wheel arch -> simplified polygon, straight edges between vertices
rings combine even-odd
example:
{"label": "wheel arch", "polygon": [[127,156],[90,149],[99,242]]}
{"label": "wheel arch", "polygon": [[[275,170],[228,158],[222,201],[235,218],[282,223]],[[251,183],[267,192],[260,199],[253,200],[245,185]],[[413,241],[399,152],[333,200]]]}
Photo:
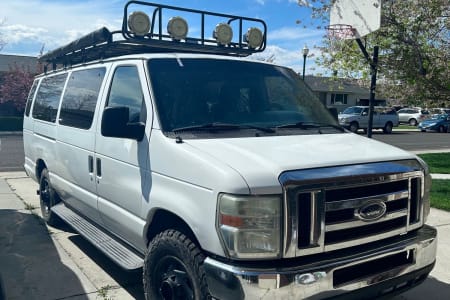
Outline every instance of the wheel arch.
{"label": "wheel arch", "polygon": [[45,163],[42,159],[38,159],[36,163],[35,172],[38,183],[39,182],[41,177],[42,171],[47,167]]}
{"label": "wheel arch", "polygon": [[153,238],[160,233],[166,230],[171,229],[179,231],[185,235],[200,248],[201,248],[200,244],[193,231],[188,224],[179,216],[174,213],[164,209],[157,209],[153,214],[150,222],[147,227],[146,232],[146,245],[148,245]]}

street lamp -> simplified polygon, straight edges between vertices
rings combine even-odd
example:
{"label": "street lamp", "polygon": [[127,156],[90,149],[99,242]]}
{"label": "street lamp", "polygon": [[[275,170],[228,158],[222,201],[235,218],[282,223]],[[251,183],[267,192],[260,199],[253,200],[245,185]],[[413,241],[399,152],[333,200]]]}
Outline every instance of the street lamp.
{"label": "street lamp", "polygon": [[305,76],[305,70],[306,62],[306,58],[309,52],[309,48],[308,48],[305,43],[305,45],[303,49],[302,48],[303,58],[303,74],[302,78],[304,82]]}

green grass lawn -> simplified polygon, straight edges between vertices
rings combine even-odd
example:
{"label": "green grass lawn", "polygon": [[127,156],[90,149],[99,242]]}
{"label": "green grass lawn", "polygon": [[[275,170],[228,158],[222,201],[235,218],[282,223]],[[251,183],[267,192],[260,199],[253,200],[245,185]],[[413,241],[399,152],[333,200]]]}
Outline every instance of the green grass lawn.
{"label": "green grass lawn", "polygon": [[419,154],[418,156],[422,158],[428,165],[430,168],[430,172],[433,173],[450,174],[450,153],[429,153],[425,154]]}
{"label": "green grass lawn", "polygon": [[[431,194],[430,196],[431,200],[431,206],[435,208],[442,209],[450,212],[450,180],[444,180],[432,179]],[[431,173],[435,173],[450,174],[450,153],[428,153],[418,155],[427,163],[430,168]]]}
{"label": "green grass lawn", "polygon": [[417,127],[418,126],[412,126],[405,124],[401,124],[397,127],[394,127],[394,129],[395,131],[395,128],[400,129],[405,129],[418,130]]}
{"label": "green grass lawn", "polygon": [[432,181],[431,194],[431,206],[435,208],[442,209],[448,211],[450,211],[450,180],[443,180],[433,179]]}

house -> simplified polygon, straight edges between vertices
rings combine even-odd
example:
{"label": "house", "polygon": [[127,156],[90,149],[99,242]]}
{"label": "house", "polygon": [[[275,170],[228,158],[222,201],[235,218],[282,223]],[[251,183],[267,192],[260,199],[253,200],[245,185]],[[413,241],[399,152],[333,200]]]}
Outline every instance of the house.
{"label": "house", "polygon": [[[369,105],[370,92],[368,88],[361,87],[355,80],[351,79],[311,76],[305,76],[305,83],[307,84],[320,100],[320,101],[328,107],[335,107],[339,113],[348,107],[358,105]],[[386,106],[386,100],[380,99],[375,99],[374,105],[381,106]]]}
{"label": "house", "polygon": [[0,74],[6,72],[10,71],[10,69],[16,66],[23,68],[27,70],[29,69],[32,73],[33,72],[37,71],[38,64],[37,57],[33,56],[10,55],[8,54],[0,54]]}

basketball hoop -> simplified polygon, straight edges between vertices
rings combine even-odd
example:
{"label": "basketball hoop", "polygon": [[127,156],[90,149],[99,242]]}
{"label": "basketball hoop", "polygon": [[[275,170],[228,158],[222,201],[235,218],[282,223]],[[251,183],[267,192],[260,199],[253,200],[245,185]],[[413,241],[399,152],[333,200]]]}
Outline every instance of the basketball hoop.
{"label": "basketball hoop", "polygon": [[341,49],[345,41],[345,40],[354,39],[356,38],[355,34],[356,32],[354,28],[350,25],[344,24],[331,24],[333,25],[326,26],[327,36],[329,40],[330,44],[330,53],[333,55],[339,50]]}

